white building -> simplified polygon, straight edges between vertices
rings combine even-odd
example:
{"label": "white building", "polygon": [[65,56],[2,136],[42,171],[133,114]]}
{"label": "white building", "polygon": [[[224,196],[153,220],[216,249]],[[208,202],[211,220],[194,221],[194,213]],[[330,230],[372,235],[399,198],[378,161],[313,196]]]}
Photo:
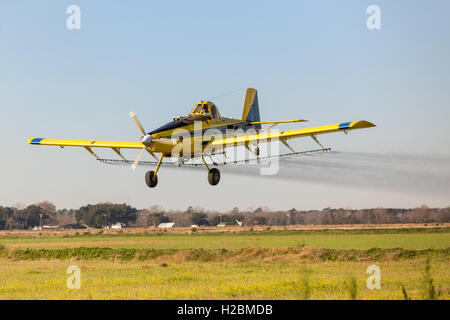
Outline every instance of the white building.
{"label": "white building", "polygon": [[171,222],[167,223],[160,223],[158,226],[158,228],[172,228],[176,227],[176,224],[174,222]]}

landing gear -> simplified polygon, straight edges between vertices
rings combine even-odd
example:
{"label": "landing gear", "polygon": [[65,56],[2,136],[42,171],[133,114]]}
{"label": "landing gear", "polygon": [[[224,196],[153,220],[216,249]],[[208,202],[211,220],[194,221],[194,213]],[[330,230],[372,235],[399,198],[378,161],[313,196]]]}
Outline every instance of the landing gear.
{"label": "landing gear", "polygon": [[208,182],[213,186],[218,184],[220,180],[220,171],[216,168],[211,168],[208,173]]}
{"label": "landing gear", "polygon": [[148,171],[145,176],[145,181],[148,187],[153,188],[157,185],[158,181],[157,175],[156,175],[154,171]]}
{"label": "landing gear", "polygon": [[208,182],[213,186],[218,184],[220,180],[220,171],[216,168],[212,168],[210,169],[207,163],[204,158],[203,153],[201,157],[204,164],[208,171]]}
{"label": "landing gear", "polygon": [[153,188],[157,185],[158,182],[157,173],[159,169],[162,162],[164,156],[162,154],[161,156],[156,167],[155,171],[148,171],[145,176],[145,181],[148,187]]}

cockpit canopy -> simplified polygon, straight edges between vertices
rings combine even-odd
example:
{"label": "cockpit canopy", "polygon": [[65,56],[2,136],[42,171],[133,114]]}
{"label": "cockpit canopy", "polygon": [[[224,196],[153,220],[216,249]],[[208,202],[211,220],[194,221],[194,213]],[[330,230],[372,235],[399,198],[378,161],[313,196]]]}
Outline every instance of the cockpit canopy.
{"label": "cockpit canopy", "polygon": [[174,117],[172,121],[150,132],[151,135],[159,134],[158,137],[169,136],[173,133],[171,130],[190,125],[194,124],[195,121],[222,120],[216,106],[211,102],[207,101],[198,102],[190,114],[184,117],[178,116]]}
{"label": "cockpit canopy", "polygon": [[216,119],[220,121],[221,117],[216,106],[211,102],[207,101],[202,101],[198,103],[197,103],[193,110],[192,109],[191,115],[199,114],[211,116],[211,119]]}

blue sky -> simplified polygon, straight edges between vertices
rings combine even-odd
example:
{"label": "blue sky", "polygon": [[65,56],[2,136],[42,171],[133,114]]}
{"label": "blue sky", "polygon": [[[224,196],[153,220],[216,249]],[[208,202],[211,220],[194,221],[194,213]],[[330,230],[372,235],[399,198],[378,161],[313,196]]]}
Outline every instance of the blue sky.
{"label": "blue sky", "polygon": [[[244,177],[227,172],[217,189],[206,184],[206,172],[186,169],[160,171],[160,185],[154,190],[147,189],[143,182],[144,168],[133,172],[128,168],[105,167],[95,162],[85,150],[36,147],[25,144],[28,137],[41,137],[119,140],[136,140],[140,134],[127,116],[130,111],[136,112],[147,130],[157,127],[175,115],[188,113],[198,100],[237,90],[234,94],[214,99],[223,116],[240,117],[245,87],[258,88],[262,120],[287,119],[301,117],[310,120],[309,126],[365,119],[377,123],[377,128],[341,135],[326,135],[320,140],[338,151],[387,155],[398,154],[421,158],[436,157],[450,160],[450,26],[448,1],[173,1],[4,1],[0,2],[0,96],[2,156],[0,160],[0,205],[50,200],[60,207],[77,207],[87,202],[110,201],[126,201],[141,208],[155,204],[171,208],[183,208],[191,204],[210,208],[255,207],[260,205],[275,208],[321,208],[329,206],[414,206],[422,203],[439,206],[449,205],[447,198],[423,193],[411,194],[409,189],[393,191],[311,181],[274,179],[269,180],[256,176]],[[371,31],[366,28],[366,8],[373,3],[381,8],[381,30]],[[67,7],[74,4],[81,8],[81,30],[66,29]],[[297,201],[299,189],[308,201]],[[449,165],[441,167],[444,175],[449,174]],[[280,187],[291,191],[280,194]]]}

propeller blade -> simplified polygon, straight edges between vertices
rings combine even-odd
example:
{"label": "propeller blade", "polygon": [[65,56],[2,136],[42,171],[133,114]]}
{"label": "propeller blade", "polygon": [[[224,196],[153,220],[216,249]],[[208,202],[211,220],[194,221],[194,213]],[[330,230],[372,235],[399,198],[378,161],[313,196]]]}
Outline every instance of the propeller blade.
{"label": "propeller blade", "polygon": [[138,155],[136,159],[132,165],[131,168],[134,170],[137,166],[139,164],[140,160],[144,153],[145,149],[144,147]]}
{"label": "propeller blade", "polygon": [[135,123],[140,131],[142,135],[143,136],[147,135],[146,134],[144,129],[142,125],[138,119],[135,113],[134,112],[130,112],[129,117],[130,115],[130,117]]}

